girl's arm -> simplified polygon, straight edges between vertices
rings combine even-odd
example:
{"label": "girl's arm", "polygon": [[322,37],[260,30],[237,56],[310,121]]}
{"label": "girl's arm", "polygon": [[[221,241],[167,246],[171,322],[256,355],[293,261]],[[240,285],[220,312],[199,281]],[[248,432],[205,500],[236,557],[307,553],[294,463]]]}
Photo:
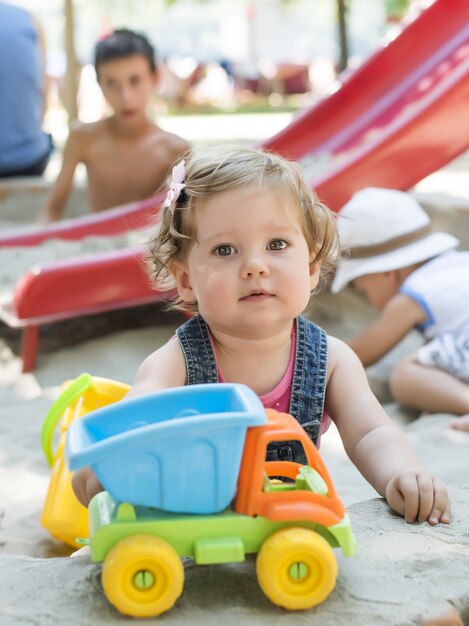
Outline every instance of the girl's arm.
{"label": "girl's arm", "polygon": [[424,322],[426,318],[426,314],[417,302],[405,294],[397,294],[388,303],[382,311],[378,319],[357,336],[347,343],[358,356],[365,367],[373,364],[381,358],[413,329],[415,325]]}
{"label": "girl's arm", "polygon": [[430,524],[449,523],[450,507],[446,488],[442,481],[421,466],[405,437],[393,424],[369,388],[365,373],[358,359],[351,349],[342,342],[334,338],[329,338],[329,376],[326,394],[326,409],[336,423],[346,451],[349,457],[362,474],[381,496],[385,497],[391,507],[405,517],[407,522],[428,520]]}
{"label": "girl's arm", "polygon": [[[186,385],[186,373],[184,357],[177,340],[172,340],[146,358],[139,369],[133,386],[126,396],[126,399],[143,395],[167,388]],[[75,494],[80,503],[87,507],[92,497],[104,489],[89,466],[74,472],[72,479],[72,487]]]}
{"label": "girl's arm", "polygon": [[186,377],[186,369],[184,356],[177,339],[173,338],[145,359],[139,368],[133,386],[126,396],[128,398],[144,395],[164,389],[180,386],[184,386],[187,382]]}
{"label": "girl's arm", "polygon": [[87,507],[92,497],[103,490],[102,486],[99,482],[96,476],[90,467],[85,467],[73,473],[72,478],[72,488],[77,499],[83,506]]}

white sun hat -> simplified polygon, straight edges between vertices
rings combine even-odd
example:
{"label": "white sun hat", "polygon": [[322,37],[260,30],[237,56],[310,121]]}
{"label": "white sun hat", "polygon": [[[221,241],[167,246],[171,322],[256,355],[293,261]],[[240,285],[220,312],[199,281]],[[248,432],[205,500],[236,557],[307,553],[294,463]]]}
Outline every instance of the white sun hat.
{"label": "white sun hat", "polygon": [[429,217],[416,201],[408,194],[400,191],[380,188],[366,188],[354,194],[350,201],[344,205],[337,218],[337,223],[343,256],[340,260],[331,288],[332,293],[337,293],[355,278],[365,275],[399,269],[434,257],[457,247],[459,243],[457,238],[447,233],[432,231]]}

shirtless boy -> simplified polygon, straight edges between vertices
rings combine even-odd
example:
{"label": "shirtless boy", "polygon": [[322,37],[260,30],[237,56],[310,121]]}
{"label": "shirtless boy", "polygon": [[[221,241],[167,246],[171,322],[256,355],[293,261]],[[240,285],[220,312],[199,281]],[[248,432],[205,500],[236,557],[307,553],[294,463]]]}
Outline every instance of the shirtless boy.
{"label": "shirtless boy", "polygon": [[125,29],[116,31],[95,46],[95,67],[99,84],[107,101],[114,111],[111,116],[94,123],[74,123],[64,149],[62,166],[43,211],[40,221],[47,222],[62,219],[72,186],[75,169],[79,161],[86,165],[91,211],[96,212],[148,197],[164,183],[170,167],[179,156],[187,151],[190,146],[185,140],[158,127],[147,116],[146,109],[150,97],[159,80],[154,48],[144,36]]}

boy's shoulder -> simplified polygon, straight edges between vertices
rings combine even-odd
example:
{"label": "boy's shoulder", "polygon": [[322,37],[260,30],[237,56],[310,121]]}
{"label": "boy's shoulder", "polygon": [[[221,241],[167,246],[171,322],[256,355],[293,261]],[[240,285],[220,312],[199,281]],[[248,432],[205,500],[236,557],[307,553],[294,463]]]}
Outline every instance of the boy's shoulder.
{"label": "boy's shoulder", "polygon": [[174,153],[175,157],[187,152],[191,146],[185,139],[173,133],[167,131],[152,123],[150,128],[148,134],[153,140],[155,147],[161,148],[164,147],[170,152]]}
{"label": "boy's shoulder", "polygon": [[108,125],[106,119],[102,119],[95,122],[86,122],[74,121],[71,126],[70,129],[69,137],[78,141],[87,142],[92,141],[102,136],[108,132]]}
{"label": "boy's shoulder", "polygon": [[64,159],[68,159],[73,154],[76,161],[86,161],[94,145],[100,141],[106,134],[104,120],[99,121],[91,123],[85,123],[77,121],[73,122],[70,128],[66,144],[66,149],[64,153]]}
{"label": "boy's shoulder", "polygon": [[[158,150],[165,149],[176,156],[180,155],[190,149],[190,145],[186,140],[175,134],[164,130],[155,124],[150,123],[145,134],[145,142],[149,141],[153,148]],[[102,138],[113,140],[113,134],[110,128],[110,117],[93,122],[89,122],[85,123],[77,121],[72,124],[69,135],[79,141],[86,142],[90,142]]]}
{"label": "boy's shoulder", "polygon": [[156,163],[160,169],[164,164],[162,175],[164,179],[166,175],[168,168],[180,159],[189,151],[191,147],[189,143],[179,136],[164,130],[153,123],[147,134],[144,142],[146,155]]}

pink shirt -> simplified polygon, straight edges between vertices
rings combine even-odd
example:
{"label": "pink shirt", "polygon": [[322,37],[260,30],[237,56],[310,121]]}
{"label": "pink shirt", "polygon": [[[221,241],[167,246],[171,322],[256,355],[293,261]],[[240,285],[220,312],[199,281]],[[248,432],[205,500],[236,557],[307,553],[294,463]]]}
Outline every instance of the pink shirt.
{"label": "pink shirt", "polygon": [[[259,396],[264,408],[272,408],[281,412],[288,413],[290,404],[292,383],[293,381],[296,351],[296,326],[293,322],[291,337],[291,348],[289,360],[286,370],[282,378],[279,382],[271,391]],[[329,428],[331,421],[330,417],[324,410],[323,412],[317,444],[318,448],[322,434]],[[226,382],[219,368],[214,342],[212,335],[209,333],[211,343],[217,366],[218,378],[218,382]]]}

